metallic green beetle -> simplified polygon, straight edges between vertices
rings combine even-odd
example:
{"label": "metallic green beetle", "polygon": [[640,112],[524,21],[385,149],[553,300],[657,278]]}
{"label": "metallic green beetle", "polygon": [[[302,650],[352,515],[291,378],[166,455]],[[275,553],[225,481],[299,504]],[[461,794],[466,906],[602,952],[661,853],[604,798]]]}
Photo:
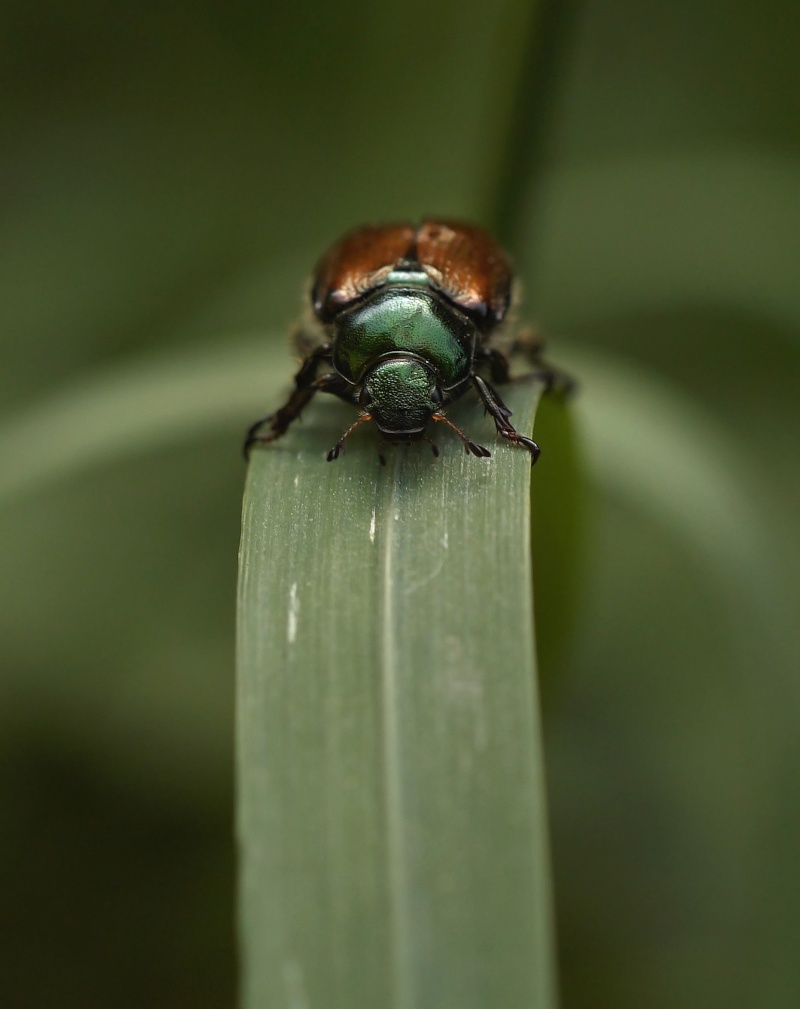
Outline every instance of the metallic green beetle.
{"label": "metallic green beetle", "polygon": [[[419,226],[396,224],[357,229],[336,243],[317,265],[311,290],[312,312],[296,333],[297,348],[304,360],[295,378],[295,388],[283,408],[251,425],[244,446],[246,456],[256,442],[270,442],[283,435],[317,391],[331,393],[359,408],[359,416],[327,454],[328,462],[337,459],[349,435],[361,424],[373,421],[386,443],[426,440],[438,456],[438,449],[426,434],[430,421],[445,424],[460,437],[468,454],[488,458],[490,450],[472,441],[444,416],[443,408],[474,387],[502,437],[529,450],[533,464],[541,452],[536,442],[518,433],[509,420],[511,413],[482,371],[498,385],[509,381],[509,355],[499,348],[503,334],[509,351],[520,341],[509,338],[507,322],[512,296],[512,270],[507,256],[488,233],[474,225],[446,220],[427,220]],[[540,344],[525,344],[547,386],[569,387],[570,380],[539,360]]]}

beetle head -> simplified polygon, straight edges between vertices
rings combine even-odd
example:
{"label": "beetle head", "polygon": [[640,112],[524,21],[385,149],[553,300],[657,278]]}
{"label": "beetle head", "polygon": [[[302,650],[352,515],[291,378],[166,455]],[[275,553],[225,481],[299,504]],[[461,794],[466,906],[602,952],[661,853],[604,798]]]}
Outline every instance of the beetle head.
{"label": "beetle head", "polygon": [[368,371],[363,381],[361,404],[368,411],[379,430],[389,441],[406,440],[422,437],[433,413],[441,407],[443,399],[435,372],[419,358],[409,355],[395,355],[379,361]]}

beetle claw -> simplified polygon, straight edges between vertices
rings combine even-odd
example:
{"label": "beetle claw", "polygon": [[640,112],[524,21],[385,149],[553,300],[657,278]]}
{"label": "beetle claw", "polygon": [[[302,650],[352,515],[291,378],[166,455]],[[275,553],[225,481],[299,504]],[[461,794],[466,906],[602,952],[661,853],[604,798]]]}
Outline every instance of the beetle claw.
{"label": "beetle claw", "polygon": [[465,446],[468,452],[470,452],[475,456],[481,458],[487,458],[491,456],[491,452],[485,447],[476,443],[469,441]]}
{"label": "beetle claw", "polygon": [[533,466],[539,458],[541,451],[537,443],[531,439],[521,435],[518,435],[514,440],[528,450],[531,455],[531,465]]}

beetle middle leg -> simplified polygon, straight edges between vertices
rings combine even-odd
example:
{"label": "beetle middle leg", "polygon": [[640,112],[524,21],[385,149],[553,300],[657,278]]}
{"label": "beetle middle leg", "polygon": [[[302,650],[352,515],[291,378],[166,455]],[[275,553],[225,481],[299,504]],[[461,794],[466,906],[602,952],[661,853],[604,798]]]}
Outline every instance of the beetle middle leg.
{"label": "beetle middle leg", "polygon": [[[575,390],[576,384],[574,379],[570,375],[545,361],[542,356],[546,341],[540,331],[527,325],[518,331],[509,349],[509,355],[522,354],[535,368],[534,376],[545,384],[545,391],[552,391],[567,395]],[[494,381],[500,381],[493,373],[492,377]]]}
{"label": "beetle middle leg", "polygon": [[524,328],[516,336],[506,351],[490,346],[480,347],[476,353],[476,361],[488,365],[492,382],[499,384],[506,384],[514,380],[510,373],[510,357],[516,354],[523,355],[536,370],[525,374],[518,378],[536,378],[543,382],[547,392],[553,391],[564,394],[568,394],[575,390],[575,381],[566,373],[544,361],[541,355],[544,347],[544,339],[538,331],[532,328]]}
{"label": "beetle middle leg", "polygon": [[472,380],[488,412],[493,418],[498,432],[502,437],[527,449],[531,455],[531,465],[536,462],[540,454],[540,448],[533,440],[519,433],[510,422],[511,412],[493,387],[477,374],[472,374]]}
{"label": "beetle middle leg", "polygon": [[[245,458],[248,458],[253,444],[260,442],[264,443],[274,441],[285,433],[292,422],[298,418],[305,407],[318,390],[340,395],[345,392],[345,384],[337,373],[329,373],[316,377],[319,364],[332,360],[332,346],[326,343],[316,348],[303,362],[295,377],[295,388],[287,401],[275,414],[259,419],[248,429],[243,448]],[[271,424],[269,432],[263,435],[258,433],[267,423]]]}
{"label": "beetle middle leg", "polygon": [[511,381],[509,360],[506,354],[500,350],[494,347],[479,347],[476,351],[475,358],[477,363],[484,363],[488,365],[490,374],[493,382],[500,384],[506,384]]}

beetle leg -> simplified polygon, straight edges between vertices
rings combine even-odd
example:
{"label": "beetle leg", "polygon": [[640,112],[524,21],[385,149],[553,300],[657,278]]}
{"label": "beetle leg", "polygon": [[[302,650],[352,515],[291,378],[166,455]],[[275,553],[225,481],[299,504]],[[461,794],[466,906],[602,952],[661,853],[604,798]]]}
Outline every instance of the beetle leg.
{"label": "beetle leg", "polygon": [[516,331],[509,349],[509,356],[517,353],[522,354],[530,360],[537,361],[545,345],[545,338],[541,331],[530,325],[524,325]]}
{"label": "beetle leg", "polygon": [[517,378],[524,379],[536,378],[544,383],[546,392],[554,391],[563,394],[568,394],[574,391],[576,383],[568,374],[544,361],[541,356],[544,345],[544,339],[538,331],[529,327],[520,331],[505,352],[496,347],[489,346],[479,347],[476,351],[475,358],[477,363],[488,365],[491,381],[497,384],[506,384],[515,380],[510,373],[510,357],[516,354],[523,355],[534,367],[536,371],[525,373]]}
{"label": "beetle leg", "polygon": [[531,439],[518,433],[510,422],[511,411],[507,408],[499,395],[490,384],[476,374],[472,374],[472,380],[487,410],[494,420],[498,433],[507,440],[525,447],[531,455],[531,465],[535,464],[540,454],[539,446]]}
{"label": "beetle leg", "polygon": [[[332,347],[328,343],[316,348],[303,362],[295,377],[295,388],[286,403],[276,413],[259,419],[248,429],[243,448],[245,459],[249,458],[251,447],[257,442],[270,442],[284,434],[291,423],[299,417],[302,411],[317,391],[328,391],[337,394],[342,381],[336,373],[327,374],[317,378],[317,370],[320,362],[332,360]],[[271,422],[269,433],[263,435],[257,434],[264,425]]]}
{"label": "beetle leg", "polygon": [[545,392],[554,392],[561,395],[569,395],[575,391],[577,385],[575,380],[567,373],[539,359],[535,362],[538,370],[522,377],[528,377],[537,379],[545,384]]}
{"label": "beetle leg", "polygon": [[453,431],[461,439],[468,454],[471,453],[477,457],[488,457],[491,455],[490,451],[483,446],[473,442],[454,424],[442,414],[433,413],[432,418],[435,422],[443,423]]}
{"label": "beetle leg", "polygon": [[[523,354],[537,370],[531,375],[521,376],[526,378],[533,377],[538,379],[544,383],[546,392],[552,391],[566,395],[572,393],[576,387],[575,381],[571,376],[543,360],[542,354],[545,344],[544,338],[539,331],[531,327],[524,327],[516,336],[509,350],[509,354]],[[500,381],[493,370],[492,381]]]}
{"label": "beetle leg", "polygon": [[476,350],[476,359],[483,363],[488,364],[490,371],[492,381],[501,384],[507,384],[511,379],[509,369],[509,361],[507,355],[495,347],[481,347]]}
{"label": "beetle leg", "polygon": [[344,433],[340,439],[333,448],[331,448],[327,454],[327,461],[333,461],[337,459],[342,451],[346,440],[353,432],[357,428],[364,423],[372,421],[372,415],[367,413],[361,415]]}

